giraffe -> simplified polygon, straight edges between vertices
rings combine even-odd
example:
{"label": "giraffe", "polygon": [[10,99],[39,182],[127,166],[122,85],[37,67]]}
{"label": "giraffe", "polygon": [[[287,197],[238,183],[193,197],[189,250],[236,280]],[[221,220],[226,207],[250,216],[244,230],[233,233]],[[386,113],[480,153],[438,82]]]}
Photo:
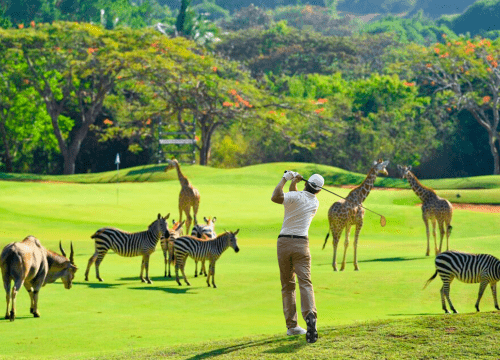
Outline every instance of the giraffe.
{"label": "giraffe", "polygon": [[337,263],[336,259],[337,253],[337,248],[342,231],[345,227],[345,233],[344,252],[342,264],[340,270],[344,271],[346,263],[346,255],[349,243],[349,239],[350,229],[352,225],[356,225],[354,244],[354,268],[357,272],[359,269],[357,261],[357,247],[359,234],[363,225],[364,210],[361,206],[362,202],[367,198],[373,186],[378,173],[388,175],[386,167],[390,161],[377,160],[379,161],[374,161],[373,165],[362,184],[353,189],[347,196],[345,200],[341,199],[333,204],[328,211],[328,217],[330,229],[326,236],[323,248],[323,250],[327,242],[330,231],[333,236],[333,270],[337,272]]}
{"label": "giraffe", "polygon": [[186,176],[182,174],[179,163],[175,158],[171,160],[167,160],[168,164],[165,170],[166,171],[175,167],[177,171],[179,181],[181,185],[181,190],[179,196],[179,222],[182,222],[182,216],[183,212],[185,213],[187,218],[185,224],[186,228],[186,232],[188,235],[189,230],[192,220],[190,213],[190,208],[193,207],[194,224],[197,225],[197,218],[196,216],[198,211],[200,199],[200,195],[198,190],[190,183]]}
{"label": "giraffe", "polygon": [[[449,250],[449,238],[452,228],[451,224],[453,208],[449,201],[438,196],[434,190],[421,184],[414,174],[410,171],[412,167],[410,166],[402,166],[398,165],[398,169],[400,172],[402,178],[406,178],[413,190],[422,202],[422,216],[426,228],[427,242],[427,247],[426,256],[430,256],[430,244],[429,219],[432,223],[435,248],[435,254],[437,255],[441,253],[443,240],[445,232],[444,225],[446,222],[446,250]],[[436,221],[438,222],[440,233],[440,242],[439,249],[437,248],[436,227]]]}

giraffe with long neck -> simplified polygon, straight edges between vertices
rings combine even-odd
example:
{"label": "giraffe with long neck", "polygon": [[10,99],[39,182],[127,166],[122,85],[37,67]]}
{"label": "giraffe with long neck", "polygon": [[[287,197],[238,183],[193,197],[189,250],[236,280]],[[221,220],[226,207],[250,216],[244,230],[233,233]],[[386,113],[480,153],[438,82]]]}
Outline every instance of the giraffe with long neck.
{"label": "giraffe with long neck", "polygon": [[192,206],[193,210],[194,224],[197,225],[197,214],[199,206],[200,198],[200,194],[198,190],[191,184],[187,178],[182,172],[179,164],[176,159],[171,159],[173,160],[168,160],[168,165],[165,170],[166,172],[170,169],[175,168],[177,172],[178,178],[181,186],[181,190],[179,196],[179,202],[178,206],[179,210],[179,222],[182,222],[183,211],[186,215],[186,220],[185,224],[186,228],[186,233],[189,233],[189,229],[193,219],[190,214],[191,208]]}
{"label": "giraffe with long neck", "polygon": [[[451,224],[453,208],[449,201],[438,196],[434,190],[423,185],[411,171],[411,166],[403,166],[397,165],[402,178],[406,178],[414,192],[419,197],[422,202],[422,216],[426,228],[427,244],[426,256],[430,256],[430,242],[429,219],[432,224],[435,249],[435,254],[438,255],[442,250],[443,239],[446,231],[446,250],[449,250],[449,238],[452,228]],[[440,232],[440,244],[437,248],[436,226],[436,222],[438,223]],[[446,229],[445,231],[444,225],[446,225]]]}
{"label": "giraffe with long neck", "polygon": [[346,255],[349,243],[349,237],[351,226],[355,224],[354,255],[354,270],[359,270],[357,259],[357,247],[359,234],[363,225],[364,210],[362,204],[369,194],[374,184],[376,178],[379,173],[388,175],[386,168],[389,162],[380,159],[374,162],[364,181],[350,192],[347,197],[336,202],[331,206],[328,212],[329,227],[330,231],[327,233],[323,247],[324,249],[331,231],[333,238],[333,270],[337,272],[337,248],[342,231],[345,229],[345,233],[344,252],[342,264],[340,270],[344,271],[346,263]]}

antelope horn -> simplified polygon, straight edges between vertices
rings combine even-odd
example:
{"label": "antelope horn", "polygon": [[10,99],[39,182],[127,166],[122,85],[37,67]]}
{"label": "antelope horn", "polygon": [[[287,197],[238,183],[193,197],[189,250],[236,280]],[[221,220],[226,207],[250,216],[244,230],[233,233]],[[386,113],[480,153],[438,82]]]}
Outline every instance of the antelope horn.
{"label": "antelope horn", "polygon": [[62,246],[61,240],[59,246],[61,252],[64,257],[66,257],[66,254]]}
{"label": "antelope horn", "polygon": [[70,263],[74,265],[74,251],[72,242],[71,240],[70,251],[70,258],[69,256]]}

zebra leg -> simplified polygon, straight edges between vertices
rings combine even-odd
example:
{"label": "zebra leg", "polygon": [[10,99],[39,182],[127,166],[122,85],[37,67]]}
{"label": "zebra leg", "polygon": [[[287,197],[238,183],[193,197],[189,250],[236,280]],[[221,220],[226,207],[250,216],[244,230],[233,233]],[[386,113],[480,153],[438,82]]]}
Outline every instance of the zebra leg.
{"label": "zebra leg", "polygon": [[209,271],[211,272],[212,276],[212,282],[213,288],[217,288],[216,284],[215,283],[215,260],[212,265],[212,262],[210,265]]}
{"label": "zebra leg", "polygon": [[164,249],[163,248],[164,263],[165,269],[164,276],[166,279],[167,275],[167,265],[168,261],[167,256],[168,251]]}
{"label": "zebra leg", "polygon": [[200,271],[200,275],[204,274],[202,275],[206,276],[207,276],[207,274],[205,264],[205,259],[203,259],[202,261],[201,259],[202,266]]}
{"label": "zebra leg", "polygon": [[496,282],[493,282],[490,284],[494,301],[495,308],[498,310],[500,310],[498,303],[497,297],[496,286]]}
{"label": "zebra leg", "polygon": [[[456,309],[453,306],[449,295],[450,291],[450,286],[451,282],[453,279],[448,280],[450,281],[443,282],[443,286],[442,290],[443,294],[446,298],[450,307],[450,309],[454,312],[452,313],[457,313]],[[443,305],[443,309],[444,309],[447,314],[448,312],[444,303],[444,299],[442,299]]]}
{"label": "zebra leg", "polygon": [[482,280],[480,285],[477,302],[476,301],[475,307],[478,313],[479,311],[480,313],[479,305],[480,301],[487,286],[489,282],[486,280]]}
{"label": "zebra leg", "polygon": [[444,291],[444,283],[440,291],[441,299],[442,303],[442,307],[445,312],[445,313],[449,313],[448,308],[447,310],[446,305]]}
{"label": "zebra leg", "polygon": [[346,256],[349,243],[350,226],[346,226],[345,234],[344,251],[343,259],[340,271],[342,271],[345,269],[346,261]]}
{"label": "zebra leg", "polygon": [[178,262],[177,260],[175,266],[176,281],[180,287],[181,285],[181,284],[179,280],[179,274],[178,276],[179,266]]}
{"label": "zebra leg", "polygon": [[[149,259],[150,255],[143,255],[141,266],[141,271],[140,276],[141,282],[147,282],[148,284],[152,284],[151,280],[149,278]],[[146,276],[144,279],[143,274],[143,273],[145,269]]]}
{"label": "zebra leg", "polygon": [[92,265],[97,259],[98,255],[98,251],[96,250],[95,252],[90,258],[88,262],[88,265],[85,274],[85,281],[89,281],[88,276],[90,269]]}
{"label": "zebra leg", "polygon": [[100,282],[103,282],[103,279],[100,277],[99,268],[100,265],[103,260],[103,259],[107,252],[107,250],[103,252],[98,254],[97,260],[95,261],[96,277]]}
{"label": "zebra leg", "polygon": [[197,269],[198,265],[198,260],[195,260],[195,273],[194,277],[197,277],[198,275]]}
{"label": "zebra leg", "polygon": [[185,266],[187,257],[186,257],[183,262],[181,268],[181,270],[185,283],[187,283],[185,284],[189,286],[192,285],[188,282],[187,277],[185,273]]}

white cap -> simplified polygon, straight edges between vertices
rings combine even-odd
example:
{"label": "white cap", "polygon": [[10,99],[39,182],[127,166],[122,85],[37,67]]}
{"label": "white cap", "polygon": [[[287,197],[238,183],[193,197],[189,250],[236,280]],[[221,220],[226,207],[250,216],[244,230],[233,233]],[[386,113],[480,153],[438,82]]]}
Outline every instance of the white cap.
{"label": "white cap", "polygon": [[308,183],[316,190],[320,190],[321,186],[322,188],[324,184],[324,179],[321,175],[317,174],[314,174],[309,178]]}

